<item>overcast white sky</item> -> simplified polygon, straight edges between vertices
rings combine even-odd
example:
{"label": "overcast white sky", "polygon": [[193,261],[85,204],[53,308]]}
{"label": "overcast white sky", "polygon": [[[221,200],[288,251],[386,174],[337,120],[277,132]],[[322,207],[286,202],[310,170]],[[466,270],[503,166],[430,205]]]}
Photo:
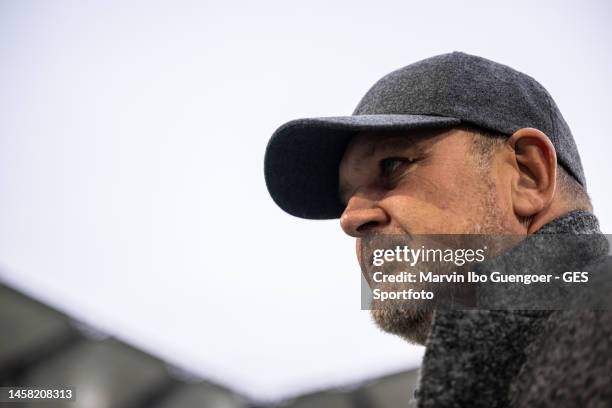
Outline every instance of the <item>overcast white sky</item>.
{"label": "overcast white sky", "polygon": [[268,138],[279,125],[296,117],[349,115],[363,94],[379,77],[410,62],[455,49],[498,60],[534,76],[551,92],[573,131],[583,159],[590,189],[604,232],[612,232],[610,177],[612,70],[611,6],[605,1],[424,2],[290,1],[5,1],[0,2],[0,265],[3,279],[52,304],[157,355],[258,398],[268,399],[418,366],[423,350],[377,330],[360,306],[360,281],[352,240],[342,234],[337,221],[303,221],[282,213],[269,198],[263,178],[263,155]]}

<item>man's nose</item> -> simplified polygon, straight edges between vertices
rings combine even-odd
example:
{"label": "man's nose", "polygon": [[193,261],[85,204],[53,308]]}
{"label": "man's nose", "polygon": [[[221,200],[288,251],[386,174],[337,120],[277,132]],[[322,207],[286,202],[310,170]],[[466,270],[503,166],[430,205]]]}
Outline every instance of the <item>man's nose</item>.
{"label": "man's nose", "polygon": [[350,200],[340,219],[341,226],[345,233],[354,237],[359,238],[375,232],[389,223],[389,217],[387,213],[373,201],[363,197],[353,196]]}

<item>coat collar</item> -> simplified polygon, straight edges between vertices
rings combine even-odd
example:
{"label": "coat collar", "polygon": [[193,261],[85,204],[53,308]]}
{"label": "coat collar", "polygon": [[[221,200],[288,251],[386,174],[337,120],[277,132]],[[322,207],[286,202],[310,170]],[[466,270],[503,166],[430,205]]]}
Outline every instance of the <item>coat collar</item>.
{"label": "coat collar", "polygon": [[[547,313],[538,313],[486,310],[439,310],[435,312],[421,370],[421,380],[416,394],[419,407],[474,406],[474,401],[478,401],[478,406],[503,407],[507,405],[508,386],[524,362],[524,348],[537,334],[537,321]],[[498,257],[492,262],[525,262],[520,268],[538,267],[545,268],[552,262],[558,262],[561,256],[566,261],[578,260],[580,264],[586,264],[607,249],[607,241],[599,232],[599,226],[595,215],[582,211],[575,211],[550,222],[521,244]],[[582,246],[577,244],[563,249],[553,246],[542,246],[538,236],[544,234],[596,234],[603,238],[604,244]]]}

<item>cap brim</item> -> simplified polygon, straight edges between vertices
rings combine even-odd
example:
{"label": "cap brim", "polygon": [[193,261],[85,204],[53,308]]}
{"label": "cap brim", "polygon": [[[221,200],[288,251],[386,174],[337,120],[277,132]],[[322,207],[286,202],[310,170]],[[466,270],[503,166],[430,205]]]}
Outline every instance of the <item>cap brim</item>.
{"label": "cap brim", "polygon": [[312,219],[331,219],[340,217],[344,209],[338,193],[338,167],[350,139],[358,132],[443,128],[455,126],[461,123],[460,119],[448,117],[421,115],[399,115],[356,115],[352,116],[300,119],[291,121],[278,128],[269,141],[265,154],[264,169],[267,187],[274,201],[286,212],[297,217]]}

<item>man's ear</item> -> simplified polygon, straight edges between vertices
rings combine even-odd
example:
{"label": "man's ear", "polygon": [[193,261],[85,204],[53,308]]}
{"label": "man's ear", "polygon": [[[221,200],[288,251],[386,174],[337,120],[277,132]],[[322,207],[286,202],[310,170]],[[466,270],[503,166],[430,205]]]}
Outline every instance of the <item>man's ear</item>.
{"label": "man's ear", "polygon": [[555,191],[557,163],[555,149],[550,140],[544,133],[534,128],[522,128],[515,132],[507,142],[513,148],[516,174],[512,179],[512,200],[515,213],[519,216],[530,217],[535,215],[549,206],[553,199]]}

